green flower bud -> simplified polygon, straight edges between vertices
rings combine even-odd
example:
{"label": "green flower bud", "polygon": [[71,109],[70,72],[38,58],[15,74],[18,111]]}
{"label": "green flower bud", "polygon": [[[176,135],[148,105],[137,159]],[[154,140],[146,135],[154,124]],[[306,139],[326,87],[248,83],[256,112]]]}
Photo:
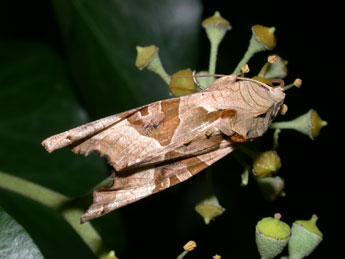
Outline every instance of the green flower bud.
{"label": "green flower bud", "polygon": [[[205,29],[209,40],[211,44],[211,50],[212,52],[212,47],[214,47],[218,48],[219,43],[221,42],[227,31],[231,29],[231,25],[230,24],[227,20],[222,17],[218,11],[216,11],[214,15],[205,19],[202,23],[202,25]],[[209,73],[214,73],[214,71],[209,71]]]}
{"label": "green flower bud", "polygon": [[274,35],[275,29],[274,27],[269,28],[261,25],[256,25],[252,27],[252,36],[250,40],[249,46],[244,56],[237,66],[233,72],[234,73],[238,73],[240,72],[243,65],[247,64],[251,57],[255,54],[262,51],[269,49],[273,49],[276,45],[276,39]]}
{"label": "green flower bud", "polygon": [[255,176],[260,177],[266,177],[271,176],[277,172],[281,167],[281,161],[276,151],[265,151],[267,152],[262,152],[254,159],[253,164],[253,172]]}
{"label": "green flower bud", "polygon": [[168,84],[170,83],[170,79],[167,74],[163,67],[158,54],[159,50],[159,48],[154,45],[152,45],[145,47],[137,46],[136,48],[137,52],[137,56],[136,61],[135,63],[137,68],[141,70],[145,68],[157,74]]}
{"label": "green flower bud", "polygon": [[258,42],[260,42],[265,48],[269,50],[273,49],[276,45],[276,38],[274,34],[275,30],[275,27],[269,27],[271,28],[261,25],[256,25],[252,27],[252,30],[253,34]]}
{"label": "green flower bud", "polygon": [[288,72],[287,66],[288,62],[277,55],[275,55],[276,57],[276,61],[268,66],[266,71],[265,73],[265,77],[268,78],[281,78],[281,79],[286,77]]}
{"label": "green flower bud", "polygon": [[283,191],[285,186],[284,181],[281,177],[277,176],[273,177],[257,178],[256,179],[257,183],[263,194],[265,199],[271,201],[276,199],[280,196],[284,196],[285,194]]}
{"label": "green flower bud", "polygon": [[281,253],[281,252],[287,244],[290,236],[290,227],[284,222],[280,221],[281,215],[277,213],[274,218],[270,217],[264,218],[257,223],[256,228],[256,243],[260,254],[262,259],[270,259],[276,256]]}
{"label": "green flower bud", "polygon": [[318,114],[314,109],[310,109],[307,113],[296,118],[290,121],[280,122],[275,122],[271,124],[271,128],[280,129],[293,129],[307,135],[313,140],[319,135],[321,128],[327,125],[327,122],[322,120]]}
{"label": "green flower bud", "polygon": [[113,251],[108,252],[110,253],[104,258],[107,259],[118,259],[118,257],[116,257],[115,252],[116,251],[111,250]]}
{"label": "green flower bud", "polygon": [[205,198],[196,205],[195,208],[196,212],[203,217],[205,224],[209,224],[211,220],[218,216],[222,214],[225,210],[219,203],[217,198],[214,194],[212,196]]}
{"label": "green flower bud", "polygon": [[137,50],[136,67],[141,70],[143,69],[152,62],[153,59],[158,55],[159,49],[159,48],[154,45],[152,45],[145,47],[137,46],[136,48]]}
{"label": "green flower bud", "polygon": [[[209,74],[215,74],[217,54],[218,50],[218,47],[220,43],[224,37],[227,31],[231,29],[231,25],[230,24],[227,20],[222,17],[218,11],[216,11],[214,15],[205,19],[202,23],[202,25],[205,29],[207,35],[211,45],[211,47],[209,65]],[[214,80],[213,76],[206,79],[208,81],[207,85],[210,85]]]}
{"label": "green flower bud", "polygon": [[276,55],[269,55],[267,61],[265,64],[261,69],[258,75],[259,76],[264,77],[270,79],[282,78],[286,77],[288,71],[286,66],[288,61],[284,61],[280,56]]}
{"label": "green flower bud", "polygon": [[317,218],[314,214],[310,220],[298,220],[294,222],[291,231],[292,235],[288,245],[289,253],[289,259],[298,259],[303,258],[311,254],[311,253],[318,245],[322,240],[323,235],[316,225]]}
{"label": "green flower bud", "polygon": [[272,82],[268,79],[264,77],[259,76],[256,76],[252,77],[252,79],[262,82],[270,86],[273,86]]}
{"label": "green flower bud", "polygon": [[185,69],[177,72],[171,77],[171,80],[169,85],[170,91],[174,96],[182,96],[194,93],[197,89],[197,84],[194,82],[193,77],[193,72],[189,69]]}
{"label": "green flower bud", "polygon": [[205,29],[210,28],[214,28],[218,30],[222,30],[226,32],[226,31],[231,29],[231,25],[230,24],[227,20],[222,17],[218,11],[216,11],[214,15],[203,20],[202,25]]}

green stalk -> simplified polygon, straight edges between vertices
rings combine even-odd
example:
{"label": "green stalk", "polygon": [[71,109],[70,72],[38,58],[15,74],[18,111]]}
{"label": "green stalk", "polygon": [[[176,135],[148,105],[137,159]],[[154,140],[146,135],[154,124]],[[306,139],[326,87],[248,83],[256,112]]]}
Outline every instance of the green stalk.
{"label": "green stalk", "polygon": [[31,199],[40,203],[48,207],[53,209],[58,210],[71,199],[61,194],[49,189],[21,178],[2,172],[0,172],[0,188],[8,190],[14,192]]}
{"label": "green stalk", "polygon": [[185,257],[184,256],[190,251],[183,251],[177,258],[177,259],[181,259]]}
{"label": "green stalk", "polygon": [[106,250],[99,235],[89,222],[82,224],[80,222],[80,216],[84,213],[80,208],[65,206],[73,200],[61,194],[42,186],[24,179],[0,171],[0,188],[14,192],[31,199],[61,213],[66,220],[73,228],[90,249],[100,258],[106,258]]}
{"label": "green stalk", "polygon": [[171,79],[165,70],[158,55],[157,56],[157,57],[153,59],[149,65],[148,64],[147,68],[161,77],[169,86]]}
{"label": "green stalk", "polygon": [[261,43],[257,41],[254,35],[251,38],[248,49],[247,50],[242,59],[238,64],[233,73],[239,73],[244,65],[247,64],[253,55],[261,51],[265,50],[265,48]]}
{"label": "green stalk", "polygon": [[211,44],[210,58],[209,63],[209,72],[211,75],[215,74],[216,64],[217,55],[218,51],[219,42],[217,43],[215,43]]}

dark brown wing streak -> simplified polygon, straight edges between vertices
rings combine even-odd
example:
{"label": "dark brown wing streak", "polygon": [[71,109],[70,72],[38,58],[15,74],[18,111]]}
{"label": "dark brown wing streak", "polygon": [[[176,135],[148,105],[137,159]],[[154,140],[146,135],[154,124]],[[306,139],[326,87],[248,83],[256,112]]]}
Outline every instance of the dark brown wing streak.
{"label": "dark brown wing streak", "polygon": [[81,218],[82,222],[84,222],[108,213],[116,209],[134,202],[153,194],[163,190],[188,179],[228,154],[233,151],[234,147],[229,140],[227,146],[211,152],[167,164],[138,171],[131,171],[123,172],[120,176],[115,175],[113,186],[94,191],[94,197],[93,202],[89,209]]}

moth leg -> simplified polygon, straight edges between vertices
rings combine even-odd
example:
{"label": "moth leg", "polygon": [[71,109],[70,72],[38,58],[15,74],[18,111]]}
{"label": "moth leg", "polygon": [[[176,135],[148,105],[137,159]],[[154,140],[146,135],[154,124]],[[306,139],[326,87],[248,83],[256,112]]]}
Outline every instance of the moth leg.
{"label": "moth leg", "polygon": [[218,126],[218,129],[224,134],[230,137],[231,140],[238,143],[242,143],[247,141],[246,135],[235,130],[234,128],[234,124],[236,120],[237,116],[237,114],[236,110],[230,109],[226,110],[222,111],[222,112]]}
{"label": "moth leg", "polygon": [[217,126],[220,131],[224,134],[228,136],[230,136],[234,134],[233,127],[233,125],[237,117],[237,113],[236,110],[232,109],[228,109],[230,110],[225,110],[221,111],[221,113],[218,125]]}

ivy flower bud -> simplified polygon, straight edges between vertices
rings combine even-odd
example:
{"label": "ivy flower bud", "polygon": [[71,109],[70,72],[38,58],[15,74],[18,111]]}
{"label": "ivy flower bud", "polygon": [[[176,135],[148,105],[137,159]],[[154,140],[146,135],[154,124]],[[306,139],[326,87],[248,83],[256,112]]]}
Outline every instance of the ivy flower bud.
{"label": "ivy flower bud", "polygon": [[211,220],[218,216],[222,214],[225,210],[219,203],[217,198],[214,194],[212,196],[205,198],[196,205],[195,208],[196,212],[203,217],[205,224],[209,224]]}
{"label": "ivy flower bud", "polygon": [[154,45],[151,45],[146,47],[137,46],[136,48],[137,52],[136,63],[135,61],[136,67],[140,70],[146,68],[151,71],[155,72],[157,74],[168,84],[170,83],[170,79],[167,74],[163,67],[158,54],[159,50],[159,48]]}
{"label": "ivy flower bud", "polygon": [[265,50],[269,50],[273,49],[276,45],[276,39],[274,34],[275,30],[275,26],[270,28],[265,26],[260,25],[256,25],[252,27],[252,36],[250,40],[249,46],[244,56],[237,66],[233,72],[234,73],[239,73],[244,64],[248,63],[248,62],[253,55],[257,53]]}
{"label": "ivy flower bud", "polygon": [[195,241],[191,240],[192,241],[188,241],[183,247],[184,251],[177,257],[177,259],[181,259],[184,258],[187,253],[194,250],[196,246],[197,246]]}
{"label": "ivy flower bud", "polygon": [[218,11],[216,11],[214,15],[203,20],[202,25],[205,29],[212,28],[214,28],[218,30],[222,30],[225,34],[226,32],[226,31],[231,29],[231,27],[230,23],[226,19],[222,17]]}
{"label": "ivy flower bud", "polygon": [[[209,74],[215,74],[216,62],[217,57],[218,47],[220,43],[224,37],[227,31],[231,29],[231,25],[230,24],[227,20],[222,17],[218,11],[216,11],[214,15],[205,19],[202,23],[202,25],[205,29],[209,40],[211,45],[210,59],[209,62]],[[213,83],[214,78],[210,77],[212,78],[209,78],[209,84]]]}
{"label": "ivy flower bud", "polygon": [[158,55],[159,49],[159,48],[154,45],[152,45],[145,47],[137,46],[136,48],[137,50],[136,67],[141,70],[145,68],[148,64],[149,65],[152,60]]}
{"label": "ivy flower bud", "polygon": [[295,87],[300,88],[302,84],[302,80],[300,78],[296,78],[293,84],[295,85],[293,86],[297,86]]}
{"label": "ivy flower bud", "polygon": [[104,258],[107,259],[118,259],[118,257],[116,257],[115,253],[113,250],[109,252],[109,254]]}
{"label": "ivy flower bud", "polygon": [[289,259],[298,259],[303,258],[311,254],[311,253],[318,245],[322,240],[323,235],[316,225],[317,218],[314,214],[310,220],[298,220],[293,223],[291,230],[292,235],[288,245],[289,253]]}
{"label": "ivy flower bud", "polygon": [[264,46],[262,47],[264,47],[269,50],[273,49],[276,45],[276,38],[274,34],[275,30],[275,27],[268,27],[261,25],[256,25],[252,27],[253,36],[255,36],[256,40]]}
{"label": "ivy flower bud", "polygon": [[279,111],[280,113],[280,115],[285,115],[288,110],[288,106],[286,104],[282,104]]}
{"label": "ivy flower bud", "polygon": [[190,251],[194,250],[196,246],[197,246],[195,241],[191,240],[192,241],[189,241],[185,244],[183,248],[184,248],[185,251]]}
{"label": "ivy flower bud", "polygon": [[244,74],[249,73],[250,70],[248,64],[245,64],[241,69],[242,75],[240,75],[244,77]]}
{"label": "ivy flower bud", "polygon": [[302,85],[302,79],[298,78],[296,78],[293,83],[287,85],[282,88],[284,88],[284,92],[285,91],[295,86],[295,87],[300,88]]}
{"label": "ivy flower bud", "polygon": [[253,172],[255,176],[260,177],[266,177],[271,176],[277,172],[281,167],[281,161],[276,151],[265,151],[267,152],[262,152],[254,159],[253,164]]}
{"label": "ivy flower bud", "polygon": [[272,123],[270,127],[272,128],[279,129],[293,129],[298,131],[309,136],[313,141],[320,133],[321,128],[327,125],[327,122],[322,120],[318,114],[314,109],[310,109],[307,113],[296,118],[290,121],[276,122]]}
{"label": "ivy flower bud", "polygon": [[268,66],[266,71],[265,72],[265,77],[268,78],[279,78],[281,79],[286,77],[288,72],[287,66],[288,62],[277,55],[275,55],[276,57],[276,61]]}
{"label": "ivy flower bud", "polygon": [[194,93],[197,89],[197,84],[194,82],[193,77],[193,72],[189,69],[185,69],[177,72],[171,77],[171,80],[169,85],[170,91],[174,96],[182,96]]}
{"label": "ivy flower bud", "polygon": [[276,256],[281,253],[281,252],[287,244],[289,240],[290,234],[290,227],[284,222],[280,221],[281,215],[278,213],[274,215],[274,218],[270,217],[264,218],[257,223],[256,228],[256,241],[257,247],[261,256],[261,258],[268,259],[274,258]]}
{"label": "ivy flower bud", "polygon": [[273,86],[272,82],[268,79],[264,77],[260,76],[255,76],[251,78],[257,81],[259,81],[266,84],[270,86]]}
{"label": "ivy flower bud", "polygon": [[276,62],[277,58],[277,56],[275,55],[271,55],[269,56],[268,56],[267,60],[269,64],[274,64]]}

